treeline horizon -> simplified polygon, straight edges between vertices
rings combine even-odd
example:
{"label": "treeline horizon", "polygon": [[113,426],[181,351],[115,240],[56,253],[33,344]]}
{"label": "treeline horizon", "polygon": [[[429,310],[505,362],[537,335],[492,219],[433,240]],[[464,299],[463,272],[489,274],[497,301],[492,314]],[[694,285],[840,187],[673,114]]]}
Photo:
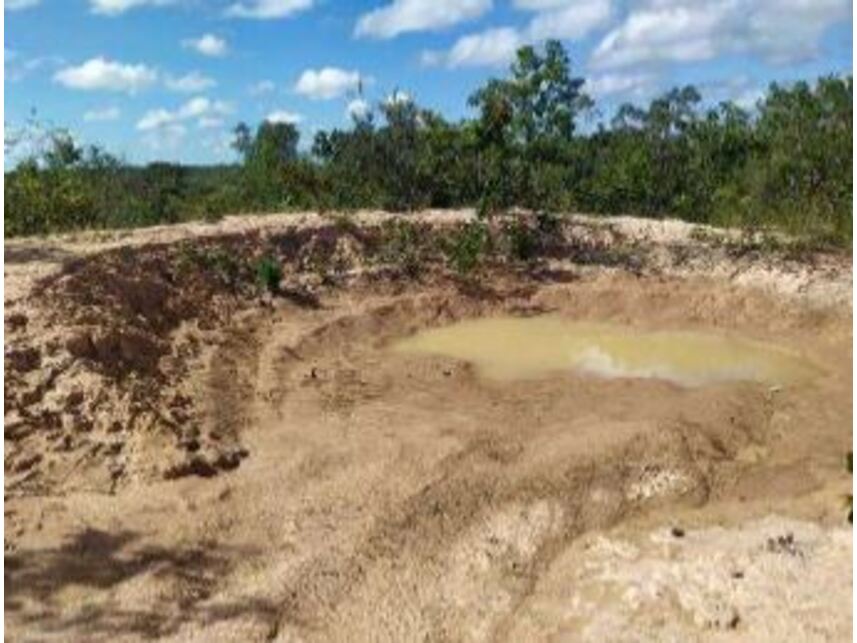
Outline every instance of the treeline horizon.
{"label": "treeline horizon", "polygon": [[852,77],[827,76],[783,86],[773,82],[753,110],[744,110],[731,100],[705,108],[699,90],[692,85],[673,88],[644,105],[622,104],[610,121],[581,133],[578,120],[595,107],[561,43],[549,40],[542,49],[522,47],[505,78],[492,78],[468,97],[475,116],[454,122],[400,94],[353,118],[352,127],[317,132],[308,151],[299,151],[300,134],[294,124],[263,122],[254,128],[240,122],[234,129],[233,147],[241,159],[236,164],[196,165],[156,162],[141,166],[128,165],[97,146],[80,147],[61,129],[49,134],[47,147],[25,159],[5,175],[6,237],[89,228],[134,227],[199,219],[214,220],[225,214],[313,209],[342,210],[373,208],[404,212],[427,208],[475,207],[484,217],[516,207],[538,211],[671,217],[713,225],[779,230],[838,247],[852,244]]}

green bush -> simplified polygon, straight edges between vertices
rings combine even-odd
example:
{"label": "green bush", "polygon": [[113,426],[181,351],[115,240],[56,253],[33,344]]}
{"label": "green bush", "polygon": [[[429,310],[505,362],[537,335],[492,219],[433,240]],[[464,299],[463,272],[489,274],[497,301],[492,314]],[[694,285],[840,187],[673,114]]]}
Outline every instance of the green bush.
{"label": "green bush", "polygon": [[381,244],[379,255],[381,262],[395,266],[404,274],[409,277],[414,278],[418,276],[422,268],[425,258],[425,251],[421,242],[420,232],[416,225],[406,220],[392,220],[382,223]]}
{"label": "green bush", "polygon": [[490,239],[487,226],[478,220],[461,226],[447,241],[444,248],[448,263],[452,265],[455,271],[462,275],[468,274],[480,265],[489,246]]}
{"label": "green bush", "polygon": [[257,281],[261,287],[272,293],[277,292],[283,276],[282,267],[277,261],[269,257],[264,257],[256,263],[256,271]]}

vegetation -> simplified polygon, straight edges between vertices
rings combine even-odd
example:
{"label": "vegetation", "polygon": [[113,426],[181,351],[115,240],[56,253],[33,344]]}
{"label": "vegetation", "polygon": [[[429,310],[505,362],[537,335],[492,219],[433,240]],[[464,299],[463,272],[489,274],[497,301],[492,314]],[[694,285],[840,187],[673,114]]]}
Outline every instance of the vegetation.
{"label": "vegetation", "polygon": [[[643,106],[623,104],[609,122],[581,131],[581,115],[593,113],[594,105],[561,44],[551,41],[543,49],[521,48],[507,78],[491,79],[468,98],[475,117],[452,123],[399,93],[354,120],[352,128],[317,132],[309,152],[300,153],[298,129],[287,123],[262,123],[254,132],[243,122],[235,128],[234,147],[242,160],[239,165],[202,168],[160,163],[131,168],[97,148],[80,149],[65,132],[54,132],[42,153],[33,155],[6,175],[4,233],[9,236],[92,227],[122,227],[216,218],[226,212],[259,212],[297,208],[348,210],[363,207],[405,211],[428,207],[476,206],[485,216],[517,206],[552,213],[571,210],[608,214],[623,213],[790,232],[813,242],[850,247],[852,235],[852,78],[827,77],[786,87],[773,84],[752,111],[729,102],[706,108],[695,86],[674,88]],[[508,230],[513,255],[526,261],[539,237],[521,226]],[[480,253],[476,227],[450,251],[462,257],[459,267],[466,271],[471,255]]]}
{"label": "vegetation", "polygon": [[463,275],[472,272],[480,263],[488,248],[490,239],[487,227],[483,222],[474,221],[466,224],[457,230],[445,245],[444,249],[448,262],[458,273]]}
{"label": "vegetation", "polygon": [[279,290],[280,283],[283,277],[282,267],[276,260],[269,257],[264,257],[256,263],[256,272],[257,280],[260,286],[273,294]]}

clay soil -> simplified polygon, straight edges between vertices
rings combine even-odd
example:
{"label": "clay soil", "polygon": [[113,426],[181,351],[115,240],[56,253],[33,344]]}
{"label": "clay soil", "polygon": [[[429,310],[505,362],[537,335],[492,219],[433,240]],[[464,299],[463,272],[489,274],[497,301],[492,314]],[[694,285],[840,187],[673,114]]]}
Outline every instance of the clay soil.
{"label": "clay soil", "polygon": [[[440,257],[472,212],[429,212],[407,216],[414,228],[402,229],[387,215],[364,211],[347,220],[310,214],[230,218],[217,224],[10,241],[5,244],[5,626],[9,641],[489,641],[561,640],[580,641],[850,641],[852,531],[846,519],[851,480],[844,463],[852,441],[851,257],[765,248],[734,236],[672,222],[570,217],[537,238],[537,256],[517,262],[502,252],[503,222],[496,223],[496,248],[481,267],[462,277]],[[620,323],[641,328],[730,333],[781,345],[816,365],[820,375],[797,387],[735,381],[691,388],[653,379],[607,379],[564,373],[515,382],[485,380],[467,362],[392,353],[390,343],[420,330],[482,315],[535,315],[549,312],[576,320]],[[284,267],[278,292],[261,294],[253,268],[265,256]]]}

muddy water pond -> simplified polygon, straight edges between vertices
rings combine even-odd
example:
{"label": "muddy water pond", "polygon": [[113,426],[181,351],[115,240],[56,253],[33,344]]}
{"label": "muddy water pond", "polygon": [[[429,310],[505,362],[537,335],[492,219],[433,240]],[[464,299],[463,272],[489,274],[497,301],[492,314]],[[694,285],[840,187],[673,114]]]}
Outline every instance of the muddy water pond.
{"label": "muddy water pond", "polygon": [[648,331],[621,325],[572,321],[551,315],[532,317],[495,317],[464,321],[443,327],[426,330],[394,343],[391,350],[401,353],[445,356],[473,363],[484,377],[501,380],[532,378],[563,371],[613,378],[658,378],[689,387],[725,381],[748,380],[775,385],[782,385],[811,378],[817,369],[801,357],[783,348],[737,336],[685,331]]}

